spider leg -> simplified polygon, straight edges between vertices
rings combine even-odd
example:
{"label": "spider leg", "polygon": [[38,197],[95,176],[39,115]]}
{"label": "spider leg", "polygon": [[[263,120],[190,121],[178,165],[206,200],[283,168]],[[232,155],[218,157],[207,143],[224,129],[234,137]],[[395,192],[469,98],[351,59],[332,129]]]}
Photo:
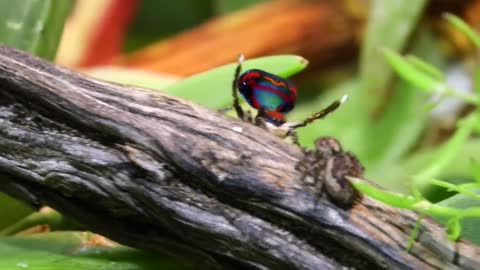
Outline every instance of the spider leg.
{"label": "spider leg", "polygon": [[238,64],[235,70],[234,77],[232,84],[233,107],[235,109],[238,118],[243,120],[244,118],[244,112],[240,105],[238,95],[237,88],[237,84],[238,78],[240,75],[242,67],[242,62],[243,62],[245,58],[243,54],[240,54],[238,60]]}
{"label": "spider leg", "polygon": [[341,104],[342,104],[348,99],[348,95],[344,95],[340,100],[335,101],[325,108],[318,112],[305,119],[304,121],[290,126],[290,128],[292,131],[298,128],[307,126],[309,124],[319,119],[321,119],[325,117],[339,108]]}
{"label": "spider leg", "polygon": [[292,141],[292,143],[298,146],[301,146],[299,142],[298,136],[297,132],[293,129],[291,130],[289,130],[288,134],[290,137]]}
{"label": "spider leg", "polygon": [[320,170],[323,165],[319,156],[318,152],[306,149],[303,150],[304,154],[300,161],[296,164],[295,168],[301,172],[300,182],[301,181],[310,186],[315,186],[317,191],[320,192],[322,188],[322,182],[317,180]]}

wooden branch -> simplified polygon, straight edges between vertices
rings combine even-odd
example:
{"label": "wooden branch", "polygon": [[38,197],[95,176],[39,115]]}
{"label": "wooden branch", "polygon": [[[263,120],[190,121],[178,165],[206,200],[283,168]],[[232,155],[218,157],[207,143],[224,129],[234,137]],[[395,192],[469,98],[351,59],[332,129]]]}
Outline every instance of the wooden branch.
{"label": "wooden branch", "polygon": [[429,219],[423,220],[418,241],[410,253],[405,251],[410,232],[417,218],[416,213],[394,209],[363,196],[351,210],[344,210],[319,197],[300,181],[301,173],[294,167],[304,154],[297,147],[287,144],[257,127],[161,93],[98,81],[56,66],[13,49],[0,47],[0,190],[35,205],[49,205],[94,231],[131,246],[156,250],[194,259],[206,267],[220,268],[230,264],[263,269],[336,269],[343,267],[397,269],[432,269],[457,268],[473,269],[480,264],[480,248],[465,241],[454,243],[447,241],[443,228]]}

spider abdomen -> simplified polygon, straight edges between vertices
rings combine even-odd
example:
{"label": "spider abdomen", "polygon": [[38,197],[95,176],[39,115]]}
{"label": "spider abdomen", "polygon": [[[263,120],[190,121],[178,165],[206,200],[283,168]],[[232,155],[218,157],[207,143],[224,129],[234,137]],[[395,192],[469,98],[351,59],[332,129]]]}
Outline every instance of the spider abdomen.
{"label": "spider abdomen", "polygon": [[261,109],[278,112],[283,114],[287,113],[293,109],[296,101],[297,93],[297,89],[291,82],[273,74],[257,69],[246,70],[238,79],[237,84],[238,89],[249,105],[256,109]]}

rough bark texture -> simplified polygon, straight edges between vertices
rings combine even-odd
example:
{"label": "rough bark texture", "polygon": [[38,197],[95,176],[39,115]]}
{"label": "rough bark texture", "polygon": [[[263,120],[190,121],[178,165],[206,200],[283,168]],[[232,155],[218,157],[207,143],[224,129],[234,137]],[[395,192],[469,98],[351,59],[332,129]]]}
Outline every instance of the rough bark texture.
{"label": "rough bark texture", "polygon": [[473,269],[479,266],[480,248],[462,240],[455,244],[447,240],[442,227],[428,219],[422,222],[419,239],[410,253],[404,251],[411,230],[417,218],[415,213],[394,209],[362,196],[351,210],[344,210],[317,196],[300,181],[301,173],[294,168],[303,153],[295,146],[287,144],[257,127],[160,93],[98,81],[59,67],[10,48],[0,46],[0,190],[35,205],[46,204],[75,219],[88,228],[127,245],[161,251],[197,260],[203,267],[220,268],[229,265],[268,269],[337,269],[344,266],[366,269],[378,268],[389,269]]}

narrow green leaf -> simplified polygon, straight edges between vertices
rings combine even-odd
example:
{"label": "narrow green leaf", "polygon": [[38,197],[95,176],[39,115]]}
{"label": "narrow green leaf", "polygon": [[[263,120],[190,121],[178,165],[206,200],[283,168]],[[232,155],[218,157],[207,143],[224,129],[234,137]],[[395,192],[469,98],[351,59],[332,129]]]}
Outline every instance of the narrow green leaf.
{"label": "narrow green leaf", "polygon": [[421,213],[418,217],[415,224],[411,234],[410,235],[409,240],[407,244],[407,251],[410,251],[418,236],[420,230],[421,224],[421,223],[425,216],[425,214]]}
{"label": "narrow green leaf", "polygon": [[63,216],[59,213],[52,209],[47,207],[45,207],[40,209],[40,210],[29,215],[8,227],[0,231],[0,236],[8,236],[13,235],[29,228],[40,225],[48,225],[51,231],[60,230],[65,230],[80,229],[80,225],[76,224],[71,220]]}
{"label": "narrow green leaf", "polygon": [[[392,163],[396,163],[400,159],[404,157],[418,142],[419,137],[422,136],[425,125],[428,120],[430,113],[424,105],[427,101],[428,95],[419,90],[414,86],[405,81],[399,80],[391,88],[393,93],[383,107],[382,112],[378,114],[377,119],[371,123],[371,127],[367,129],[368,135],[367,145],[368,153],[365,159],[361,160],[370,168],[368,174],[381,185],[390,186],[392,177],[376,176],[380,171],[387,171],[392,167]],[[412,53],[419,55],[424,59],[439,66],[443,66],[444,60],[444,53],[437,44],[438,40],[430,30],[424,29],[420,29],[411,45]],[[408,61],[417,62],[419,67],[422,60],[415,61],[413,57]],[[425,66],[431,64],[426,64],[421,67],[428,70]]]}
{"label": "narrow green leaf", "polygon": [[436,179],[430,179],[428,182],[433,185],[434,185],[445,188],[449,191],[454,191],[465,195],[471,197],[480,201],[480,195],[478,195],[474,192],[470,190],[470,186],[461,185],[457,185],[447,182]]}
{"label": "narrow green leaf", "polygon": [[370,4],[371,8],[364,41],[362,47],[360,63],[360,72],[363,85],[359,95],[363,95],[367,98],[362,99],[366,104],[367,111],[371,113],[375,112],[383,104],[388,85],[393,76],[392,70],[381,54],[381,48],[385,47],[395,52],[401,51],[407,43],[410,36],[416,28],[417,23],[428,1],[424,0],[411,1],[407,4],[401,0],[373,0]]}
{"label": "narrow green leaf", "polygon": [[0,43],[26,51],[49,60],[53,60],[62,34],[65,20],[71,9],[72,0],[18,0],[14,1],[6,0],[0,0]]}
{"label": "narrow green leaf", "polygon": [[447,232],[448,238],[452,241],[456,241],[461,235],[461,226],[460,219],[456,217],[453,217],[449,219],[447,223]]}
{"label": "narrow green leaf", "polygon": [[104,66],[102,67],[98,67],[82,70],[86,74],[93,77],[104,80],[112,82],[136,86],[151,89],[163,91],[167,87],[172,85],[180,79],[178,77],[165,75],[160,75],[156,73],[128,68],[124,68],[112,66]]}
{"label": "narrow green leaf", "polygon": [[480,48],[480,35],[467,24],[460,18],[455,15],[447,13],[444,17],[448,21],[452,24],[459,30],[463,32],[475,45],[476,46]]}
{"label": "narrow green leaf", "polygon": [[420,89],[426,92],[438,93],[444,95],[455,97],[462,99],[466,102],[476,105],[479,105],[480,99],[478,96],[470,94],[465,94],[461,92],[452,89],[444,82],[436,79],[430,75],[417,69],[414,65],[411,64],[398,54],[388,49],[384,49],[384,54],[387,60],[401,77],[405,80],[409,82]]}
{"label": "narrow green leaf", "polygon": [[407,61],[399,54],[389,49],[384,49],[383,51],[386,59],[402,78],[406,80],[417,87],[425,91],[431,92],[435,90],[443,87],[443,82],[436,79],[423,72],[420,71]]}
{"label": "narrow green leaf", "polygon": [[480,185],[480,162],[477,160],[473,158],[470,161],[471,166],[471,170],[473,177],[473,178],[478,185]]}
{"label": "narrow green leaf", "polygon": [[471,133],[474,125],[480,116],[479,112],[473,112],[459,123],[459,127],[453,136],[443,145],[441,147],[438,152],[435,160],[428,166],[416,175],[414,176],[414,180],[413,184],[420,190],[428,188],[429,180],[435,178],[440,173],[443,168],[449,164],[451,160],[455,158],[464,143]]}
{"label": "narrow green leaf", "polygon": [[411,64],[419,71],[429,75],[436,80],[441,81],[445,81],[445,77],[442,72],[434,66],[427,62],[426,62],[419,58],[413,55],[406,56],[406,60]]}
{"label": "narrow green leaf", "polygon": [[95,235],[81,232],[64,232],[60,233],[45,233],[26,236],[20,236],[4,238],[0,238],[0,269],[26,269],[75,270],[139,270],[172,269],[193,269],[186,264],[165,256],[155,253],[149,253],[111,243],[108,247],[104,246],[97,246],[93,245]]}
{"label": "narrow green leaf", "polygon": [[[466,239],[480,245],[480,234],[478,233],[478,229],[480,225],[480,212],[479,215],[470,217],[464,217],[460,220],[462,231],[462,238]],[[457,209],[469,209],[477,207],[480,207],[480,201],[464,195],[462,194],[458,194],[438,203],[438,205],[446,207],[453,207]],[[443,224],[447,225],[450,217],[433,216],[435,219]],[[480,195],[480,189],[475,189],[477,190],[472,190],[478,195]]]}
{"label": "narrow green leaf", "polygon": [[[232,83],[234,75],[234,71],[237,65],[236,63],[231,63],[190,77],[173,84],[165,89],[165,92],[180,97],[188,99],[205,106],[218,109],[231,105],[232,101]],[[256,68],[284,77],[290,76],[304,69],[307,65],[308,61],[300,56],[288,55],[282,55],[280,56],[271,56],[258,58],[245,61],[242,66],[244,71],[249,69]]]}
{"label": "narrow green leaf", "polygon": [[214,1],[215,5],[215,9],[216,13],[222,14],[234,11],[254,5],[266,1],[264,0],[216,0]]}
{"label": "narrow green leaf", "polygon": [[355,178],[349,178],[349,179],[355,188],[362,193],[367,195],[377,200],[392,206],[394,207],[408,209],[413,209],[415,204],[419,202],[412,196],[381,190],[375,187],[361,179]]}
{"label": "narrow green leaf", "polygon": [[0,193],[0,231],[6,227],[10,226],[16,222],[20,220],[34,211],[32,208],[26,205],[21,202],[14,199],[3,193]]}

